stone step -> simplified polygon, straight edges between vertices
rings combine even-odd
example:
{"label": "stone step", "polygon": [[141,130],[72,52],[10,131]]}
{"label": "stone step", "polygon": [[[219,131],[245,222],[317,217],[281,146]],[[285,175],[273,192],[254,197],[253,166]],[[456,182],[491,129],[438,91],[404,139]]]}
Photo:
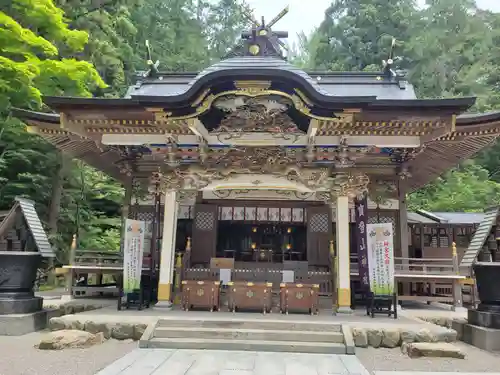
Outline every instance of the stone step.
{"label": "stone step", "polygon": [[254,340],[271,341],[286,341],[309,342],[340,343],[344,343],[344,338],[342,332],[316,331],[280,330],[258,329],[224,328],[214,327],[215,328],[195,327],[157,327],[154,333],[154,338],[195,338],[212,339],[210,338],[223,339]]}
{"label": "stone step", "polygon": [[218,328],[247,329],[251,329],[288,331],[341,332],[341,324],[332,324],[326,321],[324,322],[311,322],[283,321],[268,319],[270,320],[206,320],[160,319],[158,322],[157,327],[187,327]]}
{"label": "stone step", "polygon": [[231,339],[206,339],[184,338],[153,338],[147,342],[147,348],[179,349],[216,350],[258,351],[271,352],[285,352],[308,353],[335,354],[346,354],[346,348],[344,344],[336,343],[327,343],[319,342],[315,343],[309,342],[272,341],[235,340]]}

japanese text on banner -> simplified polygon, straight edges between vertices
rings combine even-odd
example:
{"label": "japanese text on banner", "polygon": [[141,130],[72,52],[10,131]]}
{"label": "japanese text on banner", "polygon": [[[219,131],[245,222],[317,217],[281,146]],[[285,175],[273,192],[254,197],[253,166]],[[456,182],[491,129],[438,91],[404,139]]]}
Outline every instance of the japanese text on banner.
{"label": "japanese text on banner", "polygon": [[140,288],[143,261],[144,245],[145,222],[136,220],[126,219],[125,225],[126,229],[124,241],[124,264],[123,285],[124,293],[130,293]]}
{"label": "japanese text on banner", "polygon": [[368,260],[370,287],[371,292],[376,295],[390,295],[394,293],[394,256],[393,233],[392,223],[381,223],[377,224],[367,224],[367,231],[368,235],[367,242]]}

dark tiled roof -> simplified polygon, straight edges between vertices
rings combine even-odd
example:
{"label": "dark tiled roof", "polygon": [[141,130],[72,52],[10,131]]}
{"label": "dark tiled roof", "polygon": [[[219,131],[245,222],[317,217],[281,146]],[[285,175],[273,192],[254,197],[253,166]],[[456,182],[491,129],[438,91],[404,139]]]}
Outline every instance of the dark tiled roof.
{"label": "dark tiled roof", "polygon": [[485,213],[477,213],[455,212],[431,212],[423,210],[417,210],[417,212],[408,212],[408,221],[411,223],[434,224],[478,224],[482,222],[485,216]]}
{"label": "dark tiled roof", "polygon": [[[37,248],[43,257],[55,257],[55,254],[51,245],[50,244],[46,233],[39,218],[34,206],[34,202],[30,200],[18,197],[16,197],[16,202],[12,208],[2,217],[0,217],[0,235],[2,235],[12,228],[15,224],[15,219],[19,212],[22,212],[29,230],[31,232]],[[5,213],[1,210],[1,214]]]}
{"label": "dark tiled roof", "polygon": [[391,80],[383,77],[382,73],[375,73],[357,72],[353,73],[333,72],[314,72],[308,73],[279,58],[269,57],[235,57],[217,63],[198,73],[160,73],[158,77],[153,79],[144,79],[136,85],[129,88],[126,97],[137,96],[173,96],[180,95],[188,91],[193,84],[208,75],[226,70],[229,74],[233,69],[255,71],[274,70],[278,72],[285,72],[292,73],[301,78],[310,85],[319,93],[326,96],[348,97],[353,96],[367,97],[372,96],[378,99],[416,99],[414,88],[401,77]]}
{"label": "dark tiled roof", "polygon": [[479,224],[484,219],[485,213],[474,213],[452,212],[433,212],[433,214],[439,217],[444,219],[446,223],[453,224]]}
{"label": "dark tiled roof", "polygon": [[417,213],[413,212],[409,212],[407,213],[408,223],[413,224],[436,224],[437,222],[431,219]]}

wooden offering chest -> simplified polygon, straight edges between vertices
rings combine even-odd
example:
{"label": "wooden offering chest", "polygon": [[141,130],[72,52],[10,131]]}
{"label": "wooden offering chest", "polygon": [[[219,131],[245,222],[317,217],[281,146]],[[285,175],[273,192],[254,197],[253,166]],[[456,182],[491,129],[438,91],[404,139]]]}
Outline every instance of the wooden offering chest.
{"label": "wooden offering chest", "polygon": [[234,312],[238,309],[258,310],[263,311],[263,313],[271,312],[272,306],[272,283],[260,282],[262,283],[244,282],[230,282],[228,291],[228,306],[230,310]]}
{"label": "wooden offering chest", "polygon": [[220,281],[207,281],[185,280],[182,283],[182,298],[181,305],[184,310],[187,311],[191,308],[198,308],[209,309],[211,312],[215,310],[218,311],[220,306]]}
{"label": "wooden offering chest", "polygon": [[288,314],[289,311],[294,311],[298,312],[303,311],[307,311],[311,313],[311,315],[319,313],[319,284],[306,284],[284,283],[280,283],[280,312]]}

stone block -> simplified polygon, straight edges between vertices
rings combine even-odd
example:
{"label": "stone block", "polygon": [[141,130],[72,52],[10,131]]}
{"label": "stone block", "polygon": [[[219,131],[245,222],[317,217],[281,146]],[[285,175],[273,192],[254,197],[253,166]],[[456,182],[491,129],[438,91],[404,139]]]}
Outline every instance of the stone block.
{"label": "stone block", "polygon": [[78,320],[72,320],[67,323],[69,323],[67,329],[74,330],[79,330],[84,331],[85,329],[85,322]]}
{"label": "stone block", "polygon": [[70,327],[66,325],[67,321],[60,317],[55,317],[50,319],[48,327],[51,331],[55,331],[67,329]]}
{"label": "stone block", "polygon": [[463,334],[462,341],[479,348],[484,350],[491,351],[500,351],[500,330],[491,328],[477,326],[470,324],[463,324]]}
{"label": "stone block", "polygon": [[22,299],[6,298],[0,295],[0,315],[19,314],[27,314],[42,311],[43,307],[43,298],[39,297],[23,298]]}
{"label": "stone block", "polygon": [[74,314],[84,312],[85,310],[85,305],[83,304],[77,304],[73,305],[73,312]]}
{"label": "stone block", "polygon": [[145,324],[135,324],[134,326],[134,330],[133,339],[137,341],[138,340],[140,340],[145,331],[147,327],[147,325]]}
{"label": "stone block", "polygon": [[355,353],[355,345],[354,341],[351,327],[349,325],[343,324],[341,327],[342,333],[344,337],[344,342],[346,353],[346,354],[350,355],[354,355]]}
{"label": "stone block", "polygon": [[95,322],[89,320],[85,322],[85,331],[95,334],[100,332],[103,333],[104,337],[107,339],[111,338],[111,330],[113,325],[114,327],[114,324],[101,323]]}
{"label": "stone block", "polygon": [[448,343],[457,341],[457,333],[455,330],[446,328],[441,328],[443,329],[440,329],[435,332],[436,340],[438,342],[448,342]]}
{"label": "stone block", "polygon": [[402,347],[402,351],[407,354],[410,358],[429,357],[440,357],[452,358],[465,359],[465,354],[458,348],[449,343],[441,343],[419,342],[414,343],[407,343]]}
{"label": "stone block", "polygon": [[20,336],[29,333],[45,329],[48,327],[50,319],[59,315],[58,310],[51,310],[48,309],[33,313],[22,314],[0,315],[0,336]]}
{"label": "stone block", "polygon": [[87,348],[94,345],[104,343],[104,335],[100,333],[93,334],[88,332],[76,330],[61,330],[59,331],[51,332],[44,336],[41,341],[36,347],[42,350],[59,350],[67,348]]}
{"label": "stone block", "polygon": [[373,347],[376,348],[380,347],[382,342],[383,336],[383,331],[380,329],[371,329],[371,328],[367,330],[367,332],[368,344]]}
{"label": "stone block", "polygon": [[435,334],[430,330],[426,328],[422,328],[416,333],[415,340],[417,342],[426,342],[428,343],[437,342],[437,338]]}
{"label": "stone block", "polygon": [[386,328],[383,332],[383,336],[381,344],[382,347],[391,348],[399,347],[400,346],[401,338],[400,332],[398,328]]}
{"label": "stone block", "polygon": [[411,343],[416,341],[416,332],[410,329],[411,330],[405,329],[401,329],[400,332],[401,341],[404,343]]}
{"label": "stone block", "polygon": [[479,311],[471,308],[468,312],[468,323],[477,326],[489,328],[500,329],[500,313],[491,312],[485,311]]}
{"label": "stone block", "polygon": [[111,328],[111,337],[118,340],[122,340],[133,339],[134,337],[134,325],[132,324],[118,323]]}
{"label": "stone block", "polygon": [[366,329],[362,328],[353,327],[352,329],[352,333],[354,341],[355,346],[364,348],[368,347],[368,337]]}
{"label": "stone block", "polygon": [[457,340],[463,340],[463,337],[464,325],[468,324],[466,319],[454,319],[451,324],[451,328],[457,332]]}

